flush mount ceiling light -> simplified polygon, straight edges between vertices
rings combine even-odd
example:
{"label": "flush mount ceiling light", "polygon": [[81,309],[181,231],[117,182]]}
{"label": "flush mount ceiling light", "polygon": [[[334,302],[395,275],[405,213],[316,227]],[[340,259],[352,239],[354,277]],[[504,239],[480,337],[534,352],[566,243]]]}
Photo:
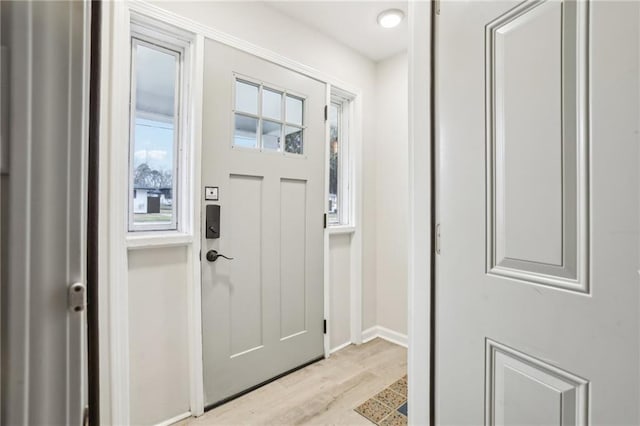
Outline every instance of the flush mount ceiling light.
{"label": "flush mount ceiling light", "polygon": [[382,12],[378,15],[377,20],[378,24],[384,28],[394,28],[400,24],[404,17],[404,11],[397,9],[390,9]]}

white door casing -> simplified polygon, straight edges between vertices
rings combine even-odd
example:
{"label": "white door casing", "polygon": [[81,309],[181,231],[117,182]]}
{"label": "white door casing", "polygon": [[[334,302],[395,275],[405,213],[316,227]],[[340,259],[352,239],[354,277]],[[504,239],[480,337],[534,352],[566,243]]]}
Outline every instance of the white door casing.
{"label": "white door casing", "polygon": [[[211,405],[305,363],[323,357],[323,251],[324,175],[324,126],[325,84],[215,41],[207,40],[205,44],[202,167],[202,185],[219,187],[219,201],[204,201],[202,208],[202,302],[205,405]],[[297,155],[233,147],[235,78],[259,80],[268,87],[290,91],[304,97],[304,155]],[[220,239],[204,239],[206,205],[221,205]],[[208,262],[205,255],[211,248],[232,258]]]}
{"label": "white door casing", "polygon": [[638,106],[639,10],[637,2],[528,0],[524,2],[444,2],[436,19],[437,179],[438,217],[441,233],[441,251],[437,258],[436,309],[436,424],[538,424],[542,425],[639,424],[640,387],[640,302],[638,286],[639,241]]}

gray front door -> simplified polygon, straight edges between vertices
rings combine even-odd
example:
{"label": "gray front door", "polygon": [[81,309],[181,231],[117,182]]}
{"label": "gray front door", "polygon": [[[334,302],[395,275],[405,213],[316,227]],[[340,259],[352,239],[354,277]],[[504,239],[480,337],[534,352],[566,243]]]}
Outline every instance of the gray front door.
{"label": "gray front door", "polygon": [[[202,186],[217,187],[218,201],[205,201],[202,213],[204,229],[207,205],[220,205],[219,239],[207,239],[203,228],[202,242],[202,311],[205,405],[213,404],[323,355],[323,301],[324,125],[325,85],[319,82],[230,47],[208,40],[205,46],[202,170]],[[214,262],[205,256],[211,249],[234,259],[217,258]]]}

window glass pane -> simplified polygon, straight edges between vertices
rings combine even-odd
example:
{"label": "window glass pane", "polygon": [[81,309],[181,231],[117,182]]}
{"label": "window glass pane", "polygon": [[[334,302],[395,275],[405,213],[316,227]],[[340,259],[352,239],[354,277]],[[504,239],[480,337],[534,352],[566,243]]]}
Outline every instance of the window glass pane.
{"label": "window glass pane", "polygon": [[278,120],[282,120],[282,94],[278,92],[265,88],[263,88],[263,92],[262,115],[265,117],[272,118]]}
{"label": "window glass pane", "polygon": [[234,145],[239,147],[254,148],[258,148],[257,139],[258,119],[237,114],[235,114],[235,121]]}
{"label": "window glass pane", "polygon": [[301,128],[290,126],[286,126],[285,139],[285,151],[289,153],[299,154],[303,154],[303,131]]}
{"label": "window glass pane", "polygon": [[236,80],[236,111],[258,115],[258,86],[244,81]]}
{"label": "window glass pane", "polygon": [[302,126],[303,124],[303,100],[299,98],[287,95],[286,100],[286,122]]}
{"label": "window glass pane", "polygon": [[339,119],[341,107],[339,104],[331,103],[329,110],[330,138],[330,156],[329,197],[328,204],[329,220],[334,223],[339,221],[339,146],[340,124]]}
{"label": "window glass pane", "polygon": [[268,121],[264,120],[262,126],[262,145],[264,149],[273,150],[280,150],[280,143],[282,135],[282,126],[281,124]]}
{"label": "window glass pane", "polygon": [[132,135],[133,152],[132,167],[131,209],[133,210],[133,225],[158,225],[158,229],[166,229],[175,228],[176,221],[174,199],[176,160],[174,156],[176,135],[176,121],[177,115],[175,102],[177,83],[177,67],[179,63],[179,54],[141,44],[135,44],[135,109],[132,119],[133,130]]}

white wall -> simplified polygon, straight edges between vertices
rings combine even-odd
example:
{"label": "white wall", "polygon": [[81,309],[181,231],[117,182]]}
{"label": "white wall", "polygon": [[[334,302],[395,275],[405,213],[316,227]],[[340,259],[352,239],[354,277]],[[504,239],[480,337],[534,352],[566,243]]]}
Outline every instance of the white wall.
{"label": "white wall", "polygon": [[407,238],[408,218],[408,106],[408,57],[406,52],[377,63],[376,71],[376,129],[378,160],[376,166],[376,279],[377,284],[376,313],[377,325],[403,335],[407,335],[407,302],[408,242]]}
{"label": "white wall", "polygon": [[329,329],[330,339],[330,348],[334,349],[350,341],[350,279],[351,257],[350,248],[351,240],[351,236],[347,234],[337,234],[330,237],[330,292],[331,296]]}
{"label": "white wall", "polygon": [[129,331],[130,373],[130,421],[132,425],[155,424],[189,411],[190,407],[189,392],[189,374],[187,315],[187,296],[186,287],[189,281],[186,277],[190,271],[187,246],[173,248],[157,248],[145,250],[131,250],[128,255],[129,275],[129,315],[130,327]]}

